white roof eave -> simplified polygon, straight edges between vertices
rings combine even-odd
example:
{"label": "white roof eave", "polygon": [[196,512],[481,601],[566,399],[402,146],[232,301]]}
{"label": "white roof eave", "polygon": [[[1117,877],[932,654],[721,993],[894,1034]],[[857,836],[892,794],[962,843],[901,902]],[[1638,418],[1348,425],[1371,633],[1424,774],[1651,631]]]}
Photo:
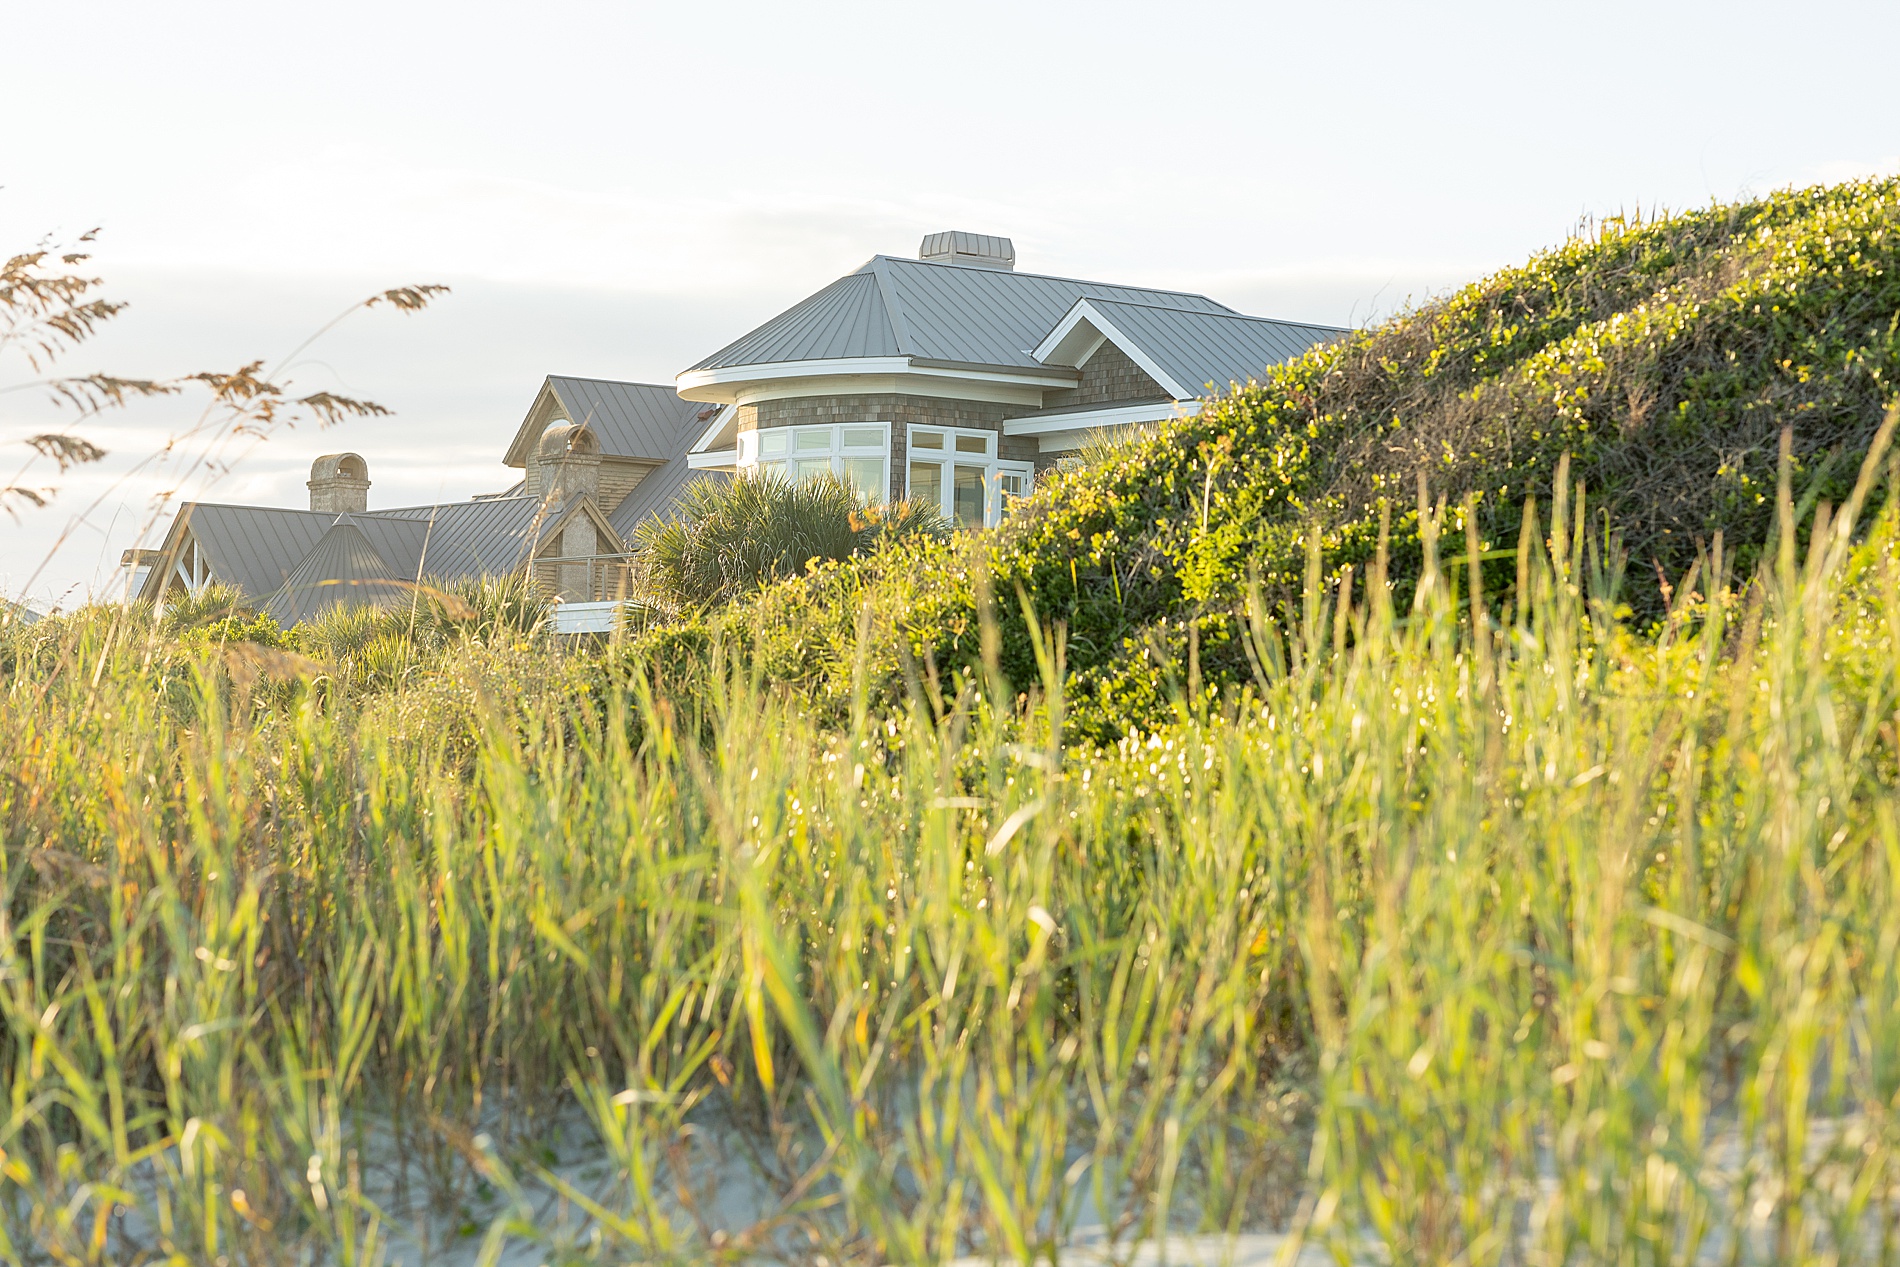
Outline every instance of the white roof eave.
{"label": "white roof eave", "polygon": [[1014,436],[1034,436],[1076,431],[1085,431],[1162,421],[1178,416],[1191,417],[1200,413],[1202,402],[1196,399],[1180,400],[1104,407],[1100,409],[1004,419],[1002,426],[1003,434]]}
{"label": "white roof eave", "polygon": [[1058,389],[1075,386],[1076,374],[1070,367],[991,368],[935,365],[908,356],[844,358],[720,367],[682,372],[675,380],[677,392],[683,399],[725,404],[734,403],[745,386],[801,378],[857,376],[910,377],[924,379],[946,379],[1003,385]]}

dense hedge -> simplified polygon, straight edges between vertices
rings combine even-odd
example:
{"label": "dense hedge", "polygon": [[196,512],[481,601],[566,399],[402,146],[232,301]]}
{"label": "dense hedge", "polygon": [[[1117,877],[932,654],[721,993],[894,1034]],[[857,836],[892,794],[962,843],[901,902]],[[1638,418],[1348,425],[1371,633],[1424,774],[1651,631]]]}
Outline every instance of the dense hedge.
{"label": "dense hedge", "polygon": [[[1272,606],[1298,592],[1308,531],[1319,528],[1328,575],[1372,556],[1386,502],[1401,597],[1417,562],[1417,476],[1454,507],[1474,494],[1484,549],[1515,545],[1526,495],[1545,493],[1565,452],[1592,508],[1616,522],[1638,577],[1625,596],[1641,613],[1660,603],[1657,575],[1679,576],[1718,531],[1748,568],[1769,530],[1779,433],[1791,426],[1797,469],[1810,495],[1837,500],[1850,483],[1900,368],[1900,180],[1799,190],[1664,218],[1607,220],[1551,251],[1278,368],[1147,437],[1098,452],[1079,469],[1050,481],[999,530],[954,542],[900,545],[784,583],[704,621],[650,630],[634,653],[685,674],[716,644],[747,647],[759,672],[836,710],[847,706],[859,668],[873,695],[896,696],[935,667],[940,679],[977,655],[977,574],[986,572],[998,600],[1003,668],[1019,685],[1035,681],[1034,659],[1015,595],[1027,595],[1043,620],[1065,625],[1077,725],[1103,739],[1152,718],[1188,684],[1190,644],[1202,690],[1213,694],[1249,672],[1238,634],[1250,576]],[[1495,586],[1508,588],[1512,565],[1498,561]]]}

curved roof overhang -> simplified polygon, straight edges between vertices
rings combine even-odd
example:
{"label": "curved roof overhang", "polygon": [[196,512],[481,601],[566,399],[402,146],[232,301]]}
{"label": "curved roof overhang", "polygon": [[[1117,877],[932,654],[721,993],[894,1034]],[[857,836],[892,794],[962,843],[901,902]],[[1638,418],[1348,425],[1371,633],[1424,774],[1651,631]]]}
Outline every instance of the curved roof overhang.
{"label": "curved roof overhang", "polygon": [[864,390],[890,390],[893,382],[901,385],[896,389],[921,394],[941,394],[951,385],[1037,392],[1074,387],[1080,378],[1074,369],[1059,366],[1022,368],[935,361],[907,356],[879,356],[755,364],[688,370],[674,380],[680,396],[688,400],[726,404],[743,403],[749,397],[784,394],[784,387],[797,385],[803,380],[878,380],[877,387],[867,386]]}

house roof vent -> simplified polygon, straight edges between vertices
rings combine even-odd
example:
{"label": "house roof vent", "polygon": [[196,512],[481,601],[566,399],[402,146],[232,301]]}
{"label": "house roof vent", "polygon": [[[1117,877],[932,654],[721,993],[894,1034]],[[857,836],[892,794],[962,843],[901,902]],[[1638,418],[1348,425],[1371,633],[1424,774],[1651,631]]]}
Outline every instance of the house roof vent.
{"label": "house roof vent", "polygon": [[925,235],[920,246],[918,258],[928,261],[1014,271],[1015,253],[1011,238],[959,231],[945,231]]}

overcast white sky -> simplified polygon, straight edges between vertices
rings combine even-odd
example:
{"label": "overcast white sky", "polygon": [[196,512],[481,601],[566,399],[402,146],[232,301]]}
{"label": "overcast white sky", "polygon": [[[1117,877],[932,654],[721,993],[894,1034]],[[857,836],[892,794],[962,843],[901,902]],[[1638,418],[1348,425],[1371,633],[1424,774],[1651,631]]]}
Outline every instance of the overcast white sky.
{"label": "overcast white sky", "polygon": [[[878,252],[912,255],[923,232],[952,227],[1013,236],[1021,269],[1202,291],[1256,315],[1356,324],[1561,240],[1580,217],[1656,205],[1678,209],[1778,187],[1900,169],[1900,111],[1891,71],[1900,7],[1886,3],[1588,3],[1035,3],[438,3],[332,0],[321,3],[0,3],[0,254],[101,225],[95,267],[132,308],[64,368],[159,376],[282,355],[352,300],[394,283],[447,282],[455,293],[421,316],[363,313],[311,350],[296,384],[369,395],[396,416],[272,438],[217,484],[182,490],[211,500],[302,505],[311,457],[350,448],[369,460],[372,506],[466,497],[513,481],[498,459],[547,372],[660,381]],[[135,543],[160,482],[125,473],[196,416],[190,405],[168,401],[90,427],[112,457],[63,483],[53,506],[0,522],[0,593],[70,604],[111,575],[120,550]],[[17,440],[58,420],[35,392],[0,393],[0,478],[26,455]],[[13,358],[0,361],[0,389],[30,377]]]}

